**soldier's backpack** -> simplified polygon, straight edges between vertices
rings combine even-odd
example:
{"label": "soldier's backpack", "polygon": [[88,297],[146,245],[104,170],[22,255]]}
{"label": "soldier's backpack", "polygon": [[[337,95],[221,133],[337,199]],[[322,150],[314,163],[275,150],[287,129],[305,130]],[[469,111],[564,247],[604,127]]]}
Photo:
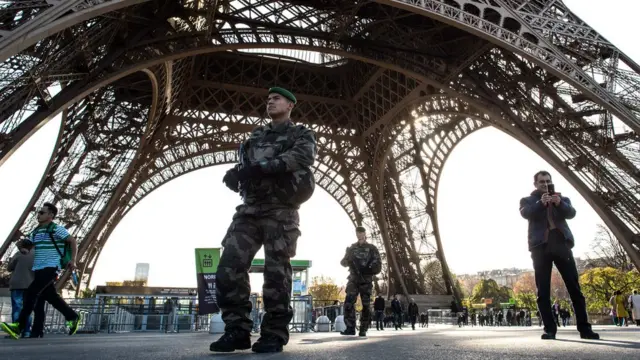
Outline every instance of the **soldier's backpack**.
{"label": "soldier's backpack", "polygon": [[[309,167],[300,169],[295,172],[280,174],[278,178],[278,188],[285,190],[283,194],[279,196],[286,196],[291,203],[298,206],[309,200],[315,191],[315,179],[313,169]],[[288,132],[288,140],[286,146],[282,148],[285,151],[293,147],[296,140],[296,134],[306,128],[301,125],[295,125]]]}

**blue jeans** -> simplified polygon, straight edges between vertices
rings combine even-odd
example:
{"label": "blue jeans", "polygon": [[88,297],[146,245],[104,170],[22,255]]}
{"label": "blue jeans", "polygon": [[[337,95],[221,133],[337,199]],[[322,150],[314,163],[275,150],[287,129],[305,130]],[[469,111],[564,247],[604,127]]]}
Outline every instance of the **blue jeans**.
{"label": "blue jeans", "polygon": [[[19,290],[11,290],[12,317],[12,322],[17,322],[18,318],[23,306],[24,293],[26,292],[26,289]],[[26,337],[30,335],[32,319],[30,314],[29,316],[26,325],[25,329],[22,335]]]}

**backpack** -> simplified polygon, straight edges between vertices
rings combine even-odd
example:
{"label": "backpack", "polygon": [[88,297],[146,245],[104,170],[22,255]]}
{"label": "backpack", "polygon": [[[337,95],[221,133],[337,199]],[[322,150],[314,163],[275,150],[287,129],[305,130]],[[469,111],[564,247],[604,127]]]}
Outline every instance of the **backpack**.
{"label": "backpack", "polygon": [[[57,251],[60,256],[60,266],[63,271],[67,266],[71,260],[72,254],[71,249],[69,245],[65,243],[64,250],[63,248],[64,253],[60,251],[60,250],[55,240],[54,235],[55,224],[51,224],[47,229],[46,232]],[[33,237],[35,234],[32,237],[32,241],[34,240]]]}

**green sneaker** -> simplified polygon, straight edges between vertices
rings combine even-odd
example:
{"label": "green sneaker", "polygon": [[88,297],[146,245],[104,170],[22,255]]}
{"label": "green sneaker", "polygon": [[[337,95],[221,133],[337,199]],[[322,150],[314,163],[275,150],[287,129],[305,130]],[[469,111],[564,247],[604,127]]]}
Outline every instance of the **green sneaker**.
{"label": "green sneaker", "polygon": [[20,336],[20,332],[19,325],[18,323],[10,323],[4,322],[0,324],[0,328],[12,338],[17,340]]}
{"label": "green sneaker", "polygon": [[69,334],[70,336],[75,334],[82,319],[82,315],[79,313],[78,312],[78,316],[75,320],[67,321],[66,320],[66,325],[69,329]]}

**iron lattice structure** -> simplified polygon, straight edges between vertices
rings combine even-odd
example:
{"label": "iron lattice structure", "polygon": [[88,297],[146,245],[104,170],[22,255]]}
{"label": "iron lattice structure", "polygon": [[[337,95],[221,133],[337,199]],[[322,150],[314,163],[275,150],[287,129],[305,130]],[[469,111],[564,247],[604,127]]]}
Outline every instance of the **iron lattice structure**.
{"label": "iron lattice structure", "polygon": [[280,0],[31,0],[0,3],[0,164],[43,124],[57,115],[63,116],[58,140],[45,175],[0,252],[5,260],[14,251],[12,243],[34,226],[33,208],[49,200],[62,209],[59,221],[78,239],[82,279],[88,283],[102,248],[121,219],[145,196],[176,177],[205,167],[235,162],[237,145],[255,125],[265,123],[265,89],[274,85],[290,88],[300,99],[294,118],[316,130],[319,149],[315,175],[319,185],[335,198],[355,224],[367,225],[386,262],[382,277],[391,293],[418,294],[426,292],[420,265],[432,257],[442,264],[447,292],[454,293],[438,229],[437,192],[441,172],[449,154],[464,137],[485,126],[494,126],[523,143],[555,167],[589,202],[621,242],[636,266],[640,267],[640,67],[571,12],[560,0]]}

